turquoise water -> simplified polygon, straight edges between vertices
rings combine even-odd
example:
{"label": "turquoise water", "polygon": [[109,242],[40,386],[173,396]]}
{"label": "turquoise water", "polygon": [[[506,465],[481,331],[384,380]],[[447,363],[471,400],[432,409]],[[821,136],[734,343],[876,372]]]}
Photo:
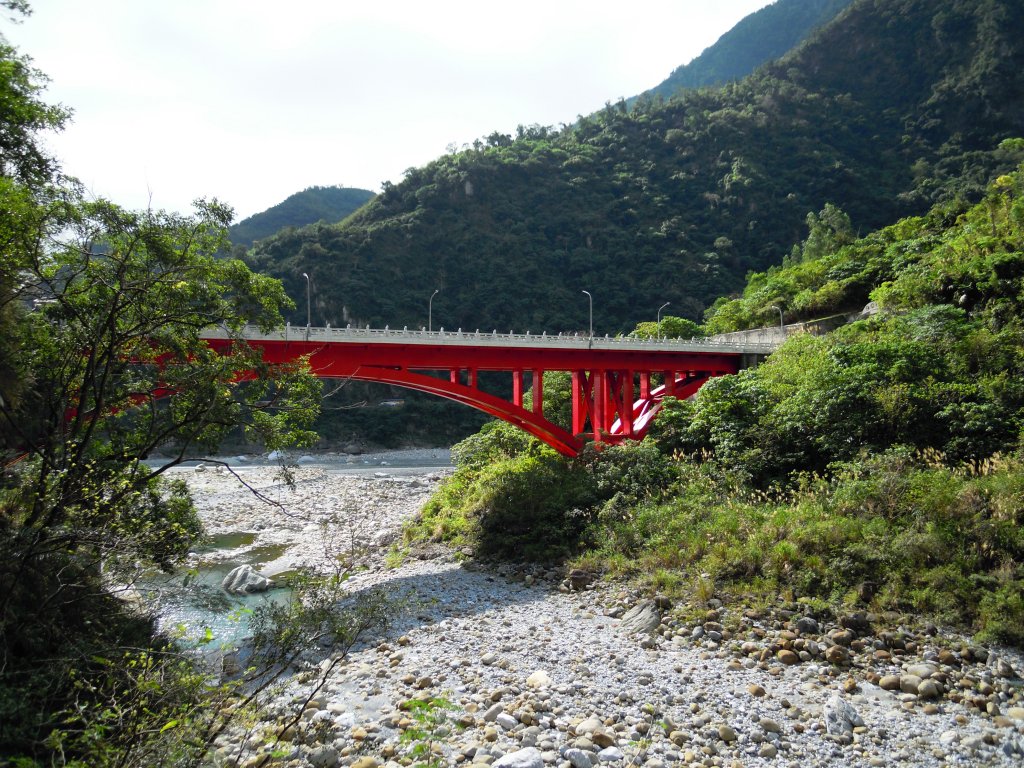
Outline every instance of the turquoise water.
{"label": "turquoise water", "polygon": [[292,591],[286,585],[288,573],[274,576],[275,586],[266,592],[246,595],[232,595],[223,590],[220,583],[230,571],[240,565],[248,564],[259,570],[259,566],[277,559],[286,551],[286,544],[272,544],[241,551],[227,559],[214,559],[209,556],[249,546],[256,539],[256,533],[234,532],[214,537],[198,552],[200,559],[194,568],[168,575],[155,572],[146,574],[136,587],[145,607],[157,616],[161,630],[182,637],[188,645],[215,646],[240,640],[249,634],[249,618],[253,610],[271,603],[284,603],[291,599]]}

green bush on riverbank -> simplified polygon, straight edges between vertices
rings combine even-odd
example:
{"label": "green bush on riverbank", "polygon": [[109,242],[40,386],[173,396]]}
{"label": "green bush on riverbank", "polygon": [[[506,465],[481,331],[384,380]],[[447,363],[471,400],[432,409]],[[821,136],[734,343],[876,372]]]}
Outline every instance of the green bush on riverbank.
{"label": "green bush on riverbank", "polygon": [[[947,210],[929,217],[925,239],[918,220],[888,229],[890,266],[868,295],[883,308],[879,315],[822,338],[795,337],[761,367],[710,382],[692,401],[667,404],[645,443],[593,451],[570,461],[505,426],[493,425],[456,447],[457,471],[430,502],[409,535],[454,540],[483,554],[507,557],[570,557],[575,566],[638,576],[659,590],[712,589],[758,601],[779,596],[913,612],[978,632],[985,637],[1024,645],[1024,468],[1020,456],[1024,408],[1024,171],[997,178],[984,202],[954,218]],[[817,289],[828,292],[845,274],[837,261]],[[843,247],[860,253],[869,238]]]}

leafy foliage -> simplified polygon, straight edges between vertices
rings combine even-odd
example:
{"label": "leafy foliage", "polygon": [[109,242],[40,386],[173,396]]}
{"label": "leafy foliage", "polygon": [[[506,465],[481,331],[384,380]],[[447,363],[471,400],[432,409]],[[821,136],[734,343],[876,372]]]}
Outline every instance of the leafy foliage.
{"label": "leafy foliage", "polygon": [[[856,240],[851,237],[847,216],[830,204],[819,214],[808,216],[809,237],[780,265],[750,275],[741,298],[718,300],[707,313],[706,328],[710,333],[720,333],[762,325],[771,320],[774,306],[782,307],[791,320],[820,318],[828,315],[859,312],[872,297],[872,291],[901,275],[902,290],[918,296],[916,306],[940,299],[921,281],[911,286],[910,273],[902,274],[906,268],[931,252],[950,236],[949,229],[966,207],[963,203],[936,206],[924,216],[907,218]],[[1007,226],[1016,194],[1012,187],[1016,174],[1001,176],[995,187],[986,192],[986,207],[1003,206],[1005,210],[973,214],[972,229]],[[1001,162],[1018,164],[1024,161],[1024,139],[1006,139],[995,151]],[[969,302],[969,297],[946,296],[941,301]],[[994,223],[1001,214],[1004,224]]]}
{"label": "leafy foliage", "polygon": [[[307,429],[318,408],[319,385],[302,365],[270,368],[242,343],[229,355],[215,354],[200,337],[201,330],[217,324],[236,337],[244,325],[276,326],[289,302],[277,281],[251,273],[240,261],[215,258],[225,245],[231,210],[215,202],[197,202],[195,216],[126,211],[104,200],[87,201],[44,152],[39,133],[61,127],[68,113],[37,100],[44,80],[12,48],[0,46],[0,452],[5,467],[0,479],[0,741],[4,755],[23,765],[197,765],[234,689],[211,687],[210,677],[155,634],[151,620],[116,596],[143,567],[173,568],[203,533],[184,484],[161,479],[186,453],[213,447],[230,431],[241,427],[270,446],[302,444],[314,437]],[[150,467],[143,460],[157,448],[172,454],[166,466]],[[6,2],[3,7],[16,12],[28,10],[23,2]]]}
{"label": "leafy foliage", "polygon": [[798,294],[792,283],[822,263],[817,290],[826,290],[830,280],[877,303],[882,312],[823,336],[797,335],[757,368],[712,380],[691,401],[666,401],[646,441],[541,465],[533,440],[494,428],[465,441],[457,453],[460,468],[429,504],[420,525],[443,537],[453,530],[485,552],[499,536],[488,532],[489,515],[516,532],[511,552],[527,551],[516,521],[500,516],[504,509],[536,510],[535,493],[556,497],[558,506],[525,517],[543,554],[575,552],[575,566],[634,575],[653,589],[687,589],[708,596],[732,594],[744,600],[785,596],[834,605],[866,604],[881,610],[913,611],[976,630],[982,638],[1024,644],[1024,540],[1022,533],[1020,437],[1024,421],[1024,340],[1019,303],[1024,292],[1024,175],[1024,169],[996,178],[982,201],[955,217],[945,205],[852,242],[840,211],[827,209],[809,220],[820,254],[805,244],[785,267],[754,276],[742,301],[723,306],[757,305],[766,284]]}
{"label": "leafy foliage", "polygon": [[[758,483],[784,480],[794,470],[822,471],[835,460],[850,460],[864,449],[883,450],[892,443],[937,450],[953,462],[979,462],[994,454],[1016,449],[1020,432],[1024,392],[1020,385],[1022,336],[1019,301],[1022,272],[1017,266],[1024,248],[1024,171],[998,177],[984,201],[942,229],[939,210],[924,220],[905,221],[823,258],[844,289],[851,273],[859,274],[859,291],[869,291],[884,313],[822,338],[802,337],[789,342],[764,365],[733,378],[711,382],[686,406],[690,420],[676,446],[690,453],[710,452],[718,460],[745,471]],[[752,279],[744,302],[760,301],[757,286],[785,285],[789,276],[807,274],[803,263]],[[875,254],[874,265],[862,268],[864,253]]]}

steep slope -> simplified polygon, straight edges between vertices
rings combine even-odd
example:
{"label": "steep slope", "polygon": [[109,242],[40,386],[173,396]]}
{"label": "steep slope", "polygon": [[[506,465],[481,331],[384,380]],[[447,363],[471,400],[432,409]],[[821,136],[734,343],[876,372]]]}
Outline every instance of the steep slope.
{"label": "steep slope", "polygon": [[675,69],[667,79],[642,95],[669,98],[684,89],[705,87],[718,85],[747,76],[760,66],[787,53],[817,29],[835,18],[838,13],[850,4],[851,0],[779,0],[743,19],[691,62]]}
{"label": "steep slope", "polygon": [[301,227],[321,221],[338,222],[350,215],[374,196],[372,192],[356,188],[314,186],[292,195],[280,203],[260,213],[255,214],[230,227],[229,236],[232,243],[248,248],[257,240],[267,237],[286,227]]}
{"label": "steep slope", "polygon": [[720,90],[688,91],[662,105],[643,99],[634,110],[614,104],[558,132],[541,127],[520,128],[516,137],[494,134],[473,148],[413,170],[342,224],[287,231],[259,243],[252,257],[253,266],[282,278],[293,296],[302,296],[301,271],[312,275],[316,322],[425,326],[429,296],[439,288],[433,307],[434,326],[558,331],[587,327],[586,289],[594,295],[594,323],[598,333],[627,331],[669,300],[674,314],[697,319],[710,302],[741,287],[746,272],[778,263],[805,234],[805,215],[833,202],[850,216],[854,231],[867,231],[928,208],[936,200],[980,195],[988,178],[1011,167],[995,148],[1002,139],[1024,134],[1021,91],[1024,80],[1024,9],[1014,0],[856,0],[838,19],[786,58]]}

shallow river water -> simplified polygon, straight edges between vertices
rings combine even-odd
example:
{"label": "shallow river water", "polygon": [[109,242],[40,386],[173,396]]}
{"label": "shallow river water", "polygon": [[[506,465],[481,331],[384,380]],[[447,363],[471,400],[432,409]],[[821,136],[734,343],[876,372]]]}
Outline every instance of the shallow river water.
{"label": "shallow river water", "polygon": [[[287,578],[298,566],[315,565],[310,558],[338,548],[323,540],[329,526],[344,525],[348,544],[373,532],[379,544],[381,532],[396,533],[365,519],[365,511],[390,506],[403,491],[418,502],[425,500],[425,490],[450,467],[450,453],[444,449],[417,449],[350,456],[342,454],[290,457],[295,485],[285,484],[278,472],[283,462],[250,456],[191,462],[171,470],[170,475],[186,478],[209,535],[207,541],[191,553],[186,567],[175,574],[148,573],[136,587],[143,600],[156,611],[162,629],[184,634],[189,642],[213,645],[239,640],[248,633],[248,616],[259,606],[290,599]],[[272,579],[274,587],[268,591],[245,595],[229,595],[220,585],[233,568],[247,564]]]}

